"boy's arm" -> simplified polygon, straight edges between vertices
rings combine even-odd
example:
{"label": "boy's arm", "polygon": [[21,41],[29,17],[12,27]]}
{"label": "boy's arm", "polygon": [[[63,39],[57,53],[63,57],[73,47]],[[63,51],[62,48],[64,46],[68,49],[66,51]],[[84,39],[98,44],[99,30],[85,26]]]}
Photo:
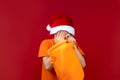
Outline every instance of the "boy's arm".
{"label": "boy's arm", "polygon": [[69,36],[67,38],[68,42],[74,42],[74,48],[77,55],[80,61],[83,68],[86,66],[86,63],[83,55],[79,50],[76,44],[76,40],[73,36],[68,34],[67,36]]}
{"label": "boy's arm", "polygon": [[48,58],[47,50],[49,49],[50,45],[50,41],[48,40],[43,40],[40,45],[38,57],[41,57],[42,58],[42,62],[46,70],[51,70],[52,68],[52,64],[49,62],[51,62],[51,58],[49,56]]}
{"label": "boy's arm", "polygon": [[76,45],[74,45],[74,48],[77,55],[80,61],[83,68],[86,66],[86,63],[83,55],[81,54]]}
{"label": "boy's arm", "polygon": [[51,70],[52,69],[51,58],[49,57],[43,57],[42,59],[44,66],[46,70]]}

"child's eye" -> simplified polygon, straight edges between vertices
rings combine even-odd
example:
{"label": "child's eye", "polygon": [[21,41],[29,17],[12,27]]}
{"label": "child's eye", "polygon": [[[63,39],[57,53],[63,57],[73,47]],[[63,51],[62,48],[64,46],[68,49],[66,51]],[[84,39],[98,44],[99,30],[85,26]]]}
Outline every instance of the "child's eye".
{"label": "child's eye", "polygon": [[67,38],[69,38],[69,35],[67,35]]}
{"label": "child's eye", "polygon": [[67,33],[66,38],[69,38],[70,36],[70,34],[68,34]]}

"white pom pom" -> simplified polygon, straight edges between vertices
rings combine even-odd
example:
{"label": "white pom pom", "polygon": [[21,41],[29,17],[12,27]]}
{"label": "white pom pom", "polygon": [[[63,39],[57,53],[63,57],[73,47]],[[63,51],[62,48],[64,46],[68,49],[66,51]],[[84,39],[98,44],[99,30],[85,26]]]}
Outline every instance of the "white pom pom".
{"label": "white pom pom", "polygon": [[50,25],[48,24],[46,28],[49,32],[51,29]]}

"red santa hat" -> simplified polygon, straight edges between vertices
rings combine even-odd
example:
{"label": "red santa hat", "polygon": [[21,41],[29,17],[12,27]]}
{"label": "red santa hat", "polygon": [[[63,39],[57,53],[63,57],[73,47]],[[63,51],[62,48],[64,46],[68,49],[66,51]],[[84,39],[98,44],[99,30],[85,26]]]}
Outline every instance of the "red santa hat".
{"label": "red santa hat", "polygon": [[50,30],[50,34],[54,34],[61,30],[64,30],[72,34],[73,36],[75,33],[75,31],[73,27],[73,22],[71,18],[70,17],[63,14],[58,14],[54,16],[53,17],[51,20],[50,24],[48,24],[46,28],[49,32]]}

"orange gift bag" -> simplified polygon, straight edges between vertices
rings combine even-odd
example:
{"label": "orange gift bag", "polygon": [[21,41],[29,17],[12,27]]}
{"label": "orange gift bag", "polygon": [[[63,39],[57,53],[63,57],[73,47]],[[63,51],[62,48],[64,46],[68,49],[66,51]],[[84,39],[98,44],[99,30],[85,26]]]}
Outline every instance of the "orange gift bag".
{"label": "orange gift bag", "polygon": [[67,41],[65,40],[62,41],[56,44],[48,50],[48,53],[51,58],[52,58],[52,62],[50,63],[52,63],[58,78],[58,80],[83,80],[84,76],[84,74],[82,66],[75,52],[73,47],[74,43],[67,43]]}

